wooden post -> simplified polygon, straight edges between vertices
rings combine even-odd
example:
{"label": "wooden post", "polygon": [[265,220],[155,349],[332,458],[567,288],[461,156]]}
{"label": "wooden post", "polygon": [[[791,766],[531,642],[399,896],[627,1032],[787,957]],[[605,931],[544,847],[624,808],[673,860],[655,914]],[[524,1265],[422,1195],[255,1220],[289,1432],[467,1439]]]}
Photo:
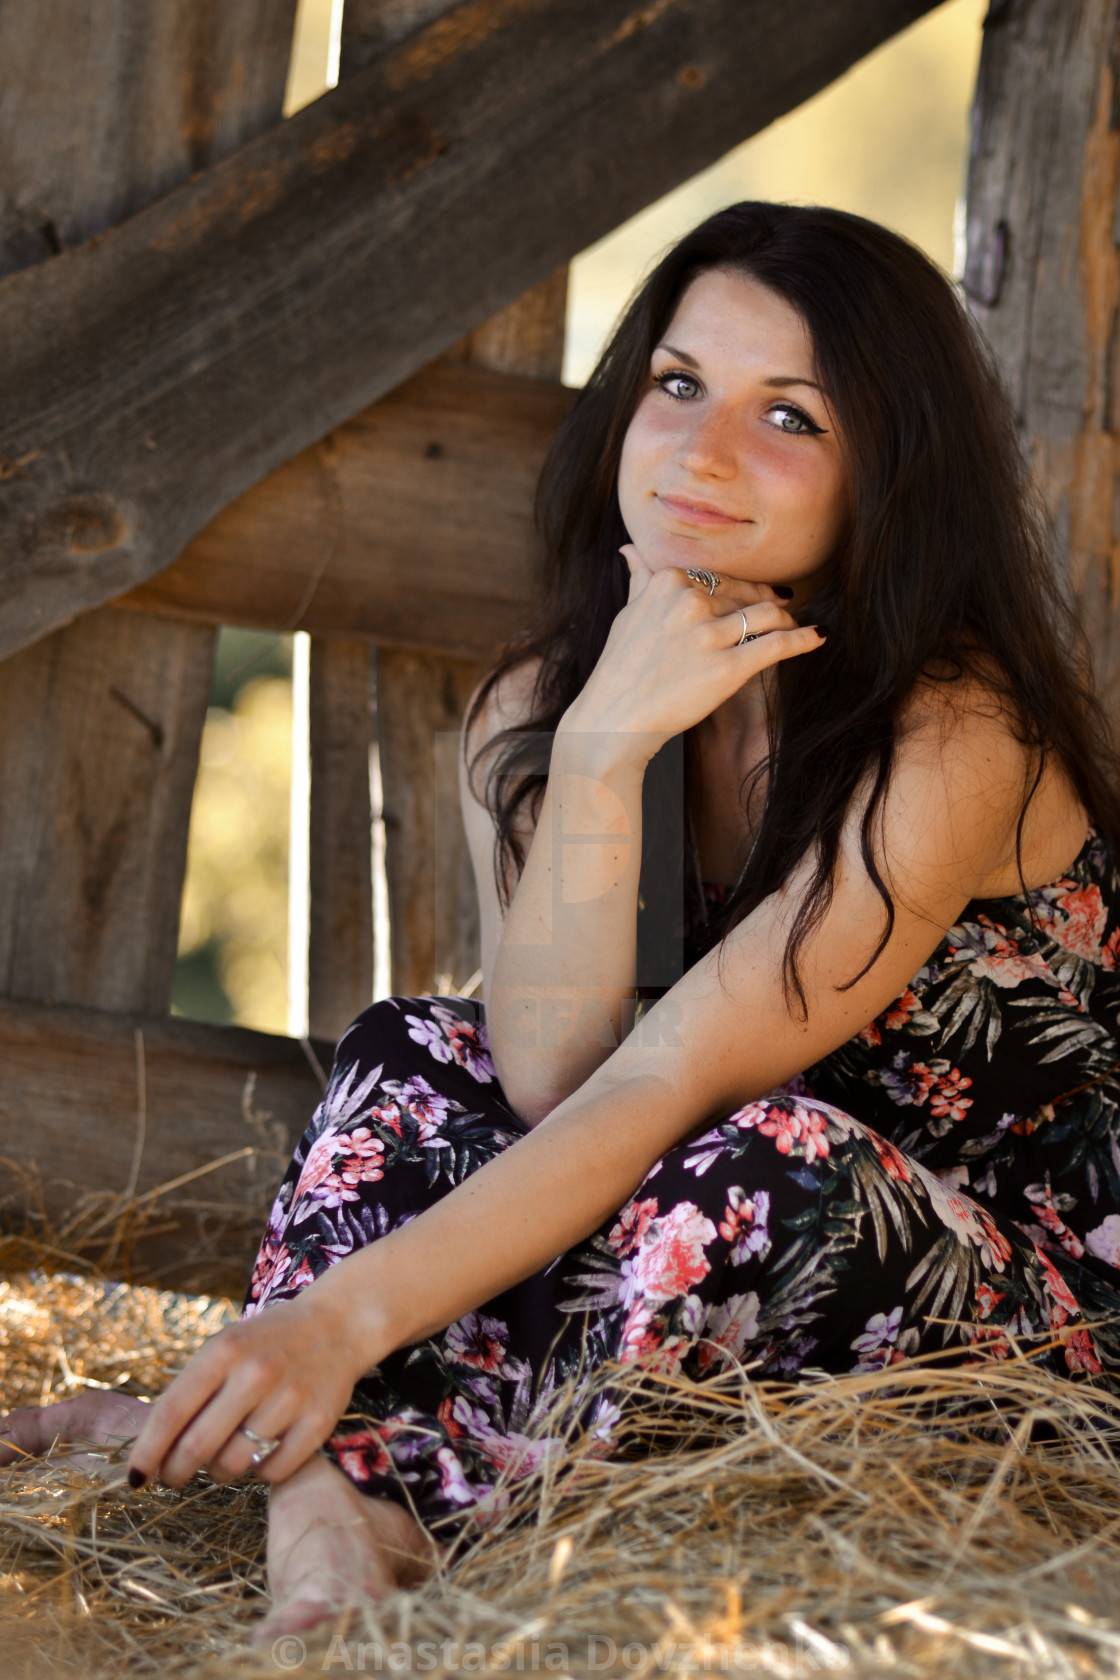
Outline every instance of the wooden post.
{"label": "wooden post", "polygon": [[310,650],[310,932],[308,962],[309,1029],[312,1036],[336,1041],[352,1019],[372,1001],[374,944],[371,859],[370,755],[373,738],[371,648],[367,642],[313,637]]}
{"label": "wooden post", "polygon": [[993,346],[1016,407],[1024,439],[1055,526],[1059,565],[1080,598],[1103,691],[1115,718],[1120,719],[1120,258],[1117,202],[1120,183],[1120,2],[1110,0],[994,0],[986,25],[974,120],[968,204],[965,288],[971,307]]}
{"label": "wooden post", "polygon": [[[87,615],[0,665],[0,990],[14,996],[160,1014],[169,1008],[190,805],[212,668],[214,630],[209,626],[102,610]],[[296,0],[42,0],[42,5],[0,7],[0,64],[12,97],[0,103],[0,273],[35,265],[138,210],[280,118]],[[81,528],[77,513],[68,542],[73,550],[103,546],[97,530]],[[83,462],[71,461],[74,490],[82,489]],[[44,41],[51,42],[49,76],[43,66]]]}
{"label": "wooden post", "polygon": [[[459,729],[467,699],[485,669],[482,663],[382,649],[377,657],[378,711],[390,909],[393,992],[405,995],[461,988],[479,966],[479,937],[473,876],[459,819],[455,760],[449,737]],[[567,268],[474,331],[449,354],[453,359],[503,372],[558,378],[562,363],[567,290]]]}

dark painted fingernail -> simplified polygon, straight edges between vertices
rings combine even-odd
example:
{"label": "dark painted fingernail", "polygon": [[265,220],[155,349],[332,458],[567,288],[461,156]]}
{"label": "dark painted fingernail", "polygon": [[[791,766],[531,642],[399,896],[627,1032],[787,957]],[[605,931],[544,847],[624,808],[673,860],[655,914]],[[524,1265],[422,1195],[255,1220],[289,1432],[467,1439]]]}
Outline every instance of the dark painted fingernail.
{"label": "dark painted fingernail", "polygon": [[137,1491],[146,1484],[147,1478],[143,1472],[135,1468],[131,1468],[128,1473],[128,1481],[131,1488]]}
{"label": "dark painted fingernail", "polygon": [[792,587],[781,585],[773,585],[772,587],[774,592],[779,598],[787,600],[792,598],[794,591]]}
{"label": "dark painted fingernail", "polygon": [[822,639],[826,639],[828,632],[827,627],[821,624],[811,626]]}

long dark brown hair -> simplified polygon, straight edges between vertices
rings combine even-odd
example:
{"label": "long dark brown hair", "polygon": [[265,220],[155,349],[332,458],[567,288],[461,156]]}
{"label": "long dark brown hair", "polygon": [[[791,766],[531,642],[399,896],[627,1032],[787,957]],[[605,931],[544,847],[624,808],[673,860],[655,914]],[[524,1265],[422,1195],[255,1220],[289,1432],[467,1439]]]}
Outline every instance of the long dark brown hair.
{"label": "long dark brown hair", "polygon": [[[514,827],[522,813],[536,814],[547,776],[547,749],[532,737],[549,734],[586,682],[629,591],[616,479],[624,434],[650,379],[650,359],[688,283],[704,270],[721,267],[744,274],[787,300],[808,326],[819,380],[838,423],[850,482],[851,518],[821,591],[801,616],[829,630],[823,649],[776,667],[765,802],[746,864],[727,903],[723,932],[781,887],[803,858],[815,860],[786,944],[784,973],[787,998],[805,1008],[797,957],[831,901],[842,831],[854,798],[860,794],[862,860],[885,906],[881,939],[857,979],[871,967],[891,936],[895,908],[876,859],[875,834],[889,783],[904,704],[919,680],[976,675],[999,693],[1031,758],[1016,838],[1049,754],[1057,758],[1099,830],[1120,856],[1120,795],[1113,777],[1108,724],[1092,693],[1079,629],[1050,562],[1048,530],[1026,472],[1010,407],[988,349],[951,284],[919,250],[882,226],[836,210],[747,201],[712,216],[672,248],[641,286],[554,443],[539,483],[538,518],[545,542],[545,584],[539,618],[504,654],[477,696],[469,722],[476,721],[494,684],[519,663],[540,660],[529,715],[520,729],[497,735],[487,750],[484,794],[497,825],[496,875],[506,901],[524,861]],[[658,778],[656,758],[647,775],[643,891],[650,896],[656,831],[674,776]]]}

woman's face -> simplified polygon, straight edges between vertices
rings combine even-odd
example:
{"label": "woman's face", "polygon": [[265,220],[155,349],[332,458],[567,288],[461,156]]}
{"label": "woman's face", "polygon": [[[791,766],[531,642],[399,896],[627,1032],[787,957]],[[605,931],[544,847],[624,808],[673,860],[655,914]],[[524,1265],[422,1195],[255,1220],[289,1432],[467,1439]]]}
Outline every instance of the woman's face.
{"label": "woman's face", "polygon": [[794,587],[796,597],[808,596],[837,545],[848,510],[847,486],[835,423],[814,375],[811,340],[801,316],[779,295],[737,271],[706,269],[688,286],[651,361],[650,380],[625,436],[619,470],[619,504],[629,536],[650,569],[704,567],[730,579]]}

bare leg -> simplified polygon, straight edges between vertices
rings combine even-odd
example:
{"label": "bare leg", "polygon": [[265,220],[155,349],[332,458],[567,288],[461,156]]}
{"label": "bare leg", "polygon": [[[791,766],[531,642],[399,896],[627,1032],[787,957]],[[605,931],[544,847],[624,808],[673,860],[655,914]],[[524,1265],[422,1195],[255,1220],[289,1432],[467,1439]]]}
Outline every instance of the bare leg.
{"label": "bare leg", "polygon": [[267,1557],[273,1609],[254,1636],[257,1643],[275,1638],[278,1634],[304,1630],[332,1617],[339,1610],[359,1597],[380,1598],[396,1587],[411,1585],[427,1576],[438,1559],[438,1549],[411,1515],[396,1502],[365,1496],[327,1459],[316,1455],[288,1480],[271,1489]]}

